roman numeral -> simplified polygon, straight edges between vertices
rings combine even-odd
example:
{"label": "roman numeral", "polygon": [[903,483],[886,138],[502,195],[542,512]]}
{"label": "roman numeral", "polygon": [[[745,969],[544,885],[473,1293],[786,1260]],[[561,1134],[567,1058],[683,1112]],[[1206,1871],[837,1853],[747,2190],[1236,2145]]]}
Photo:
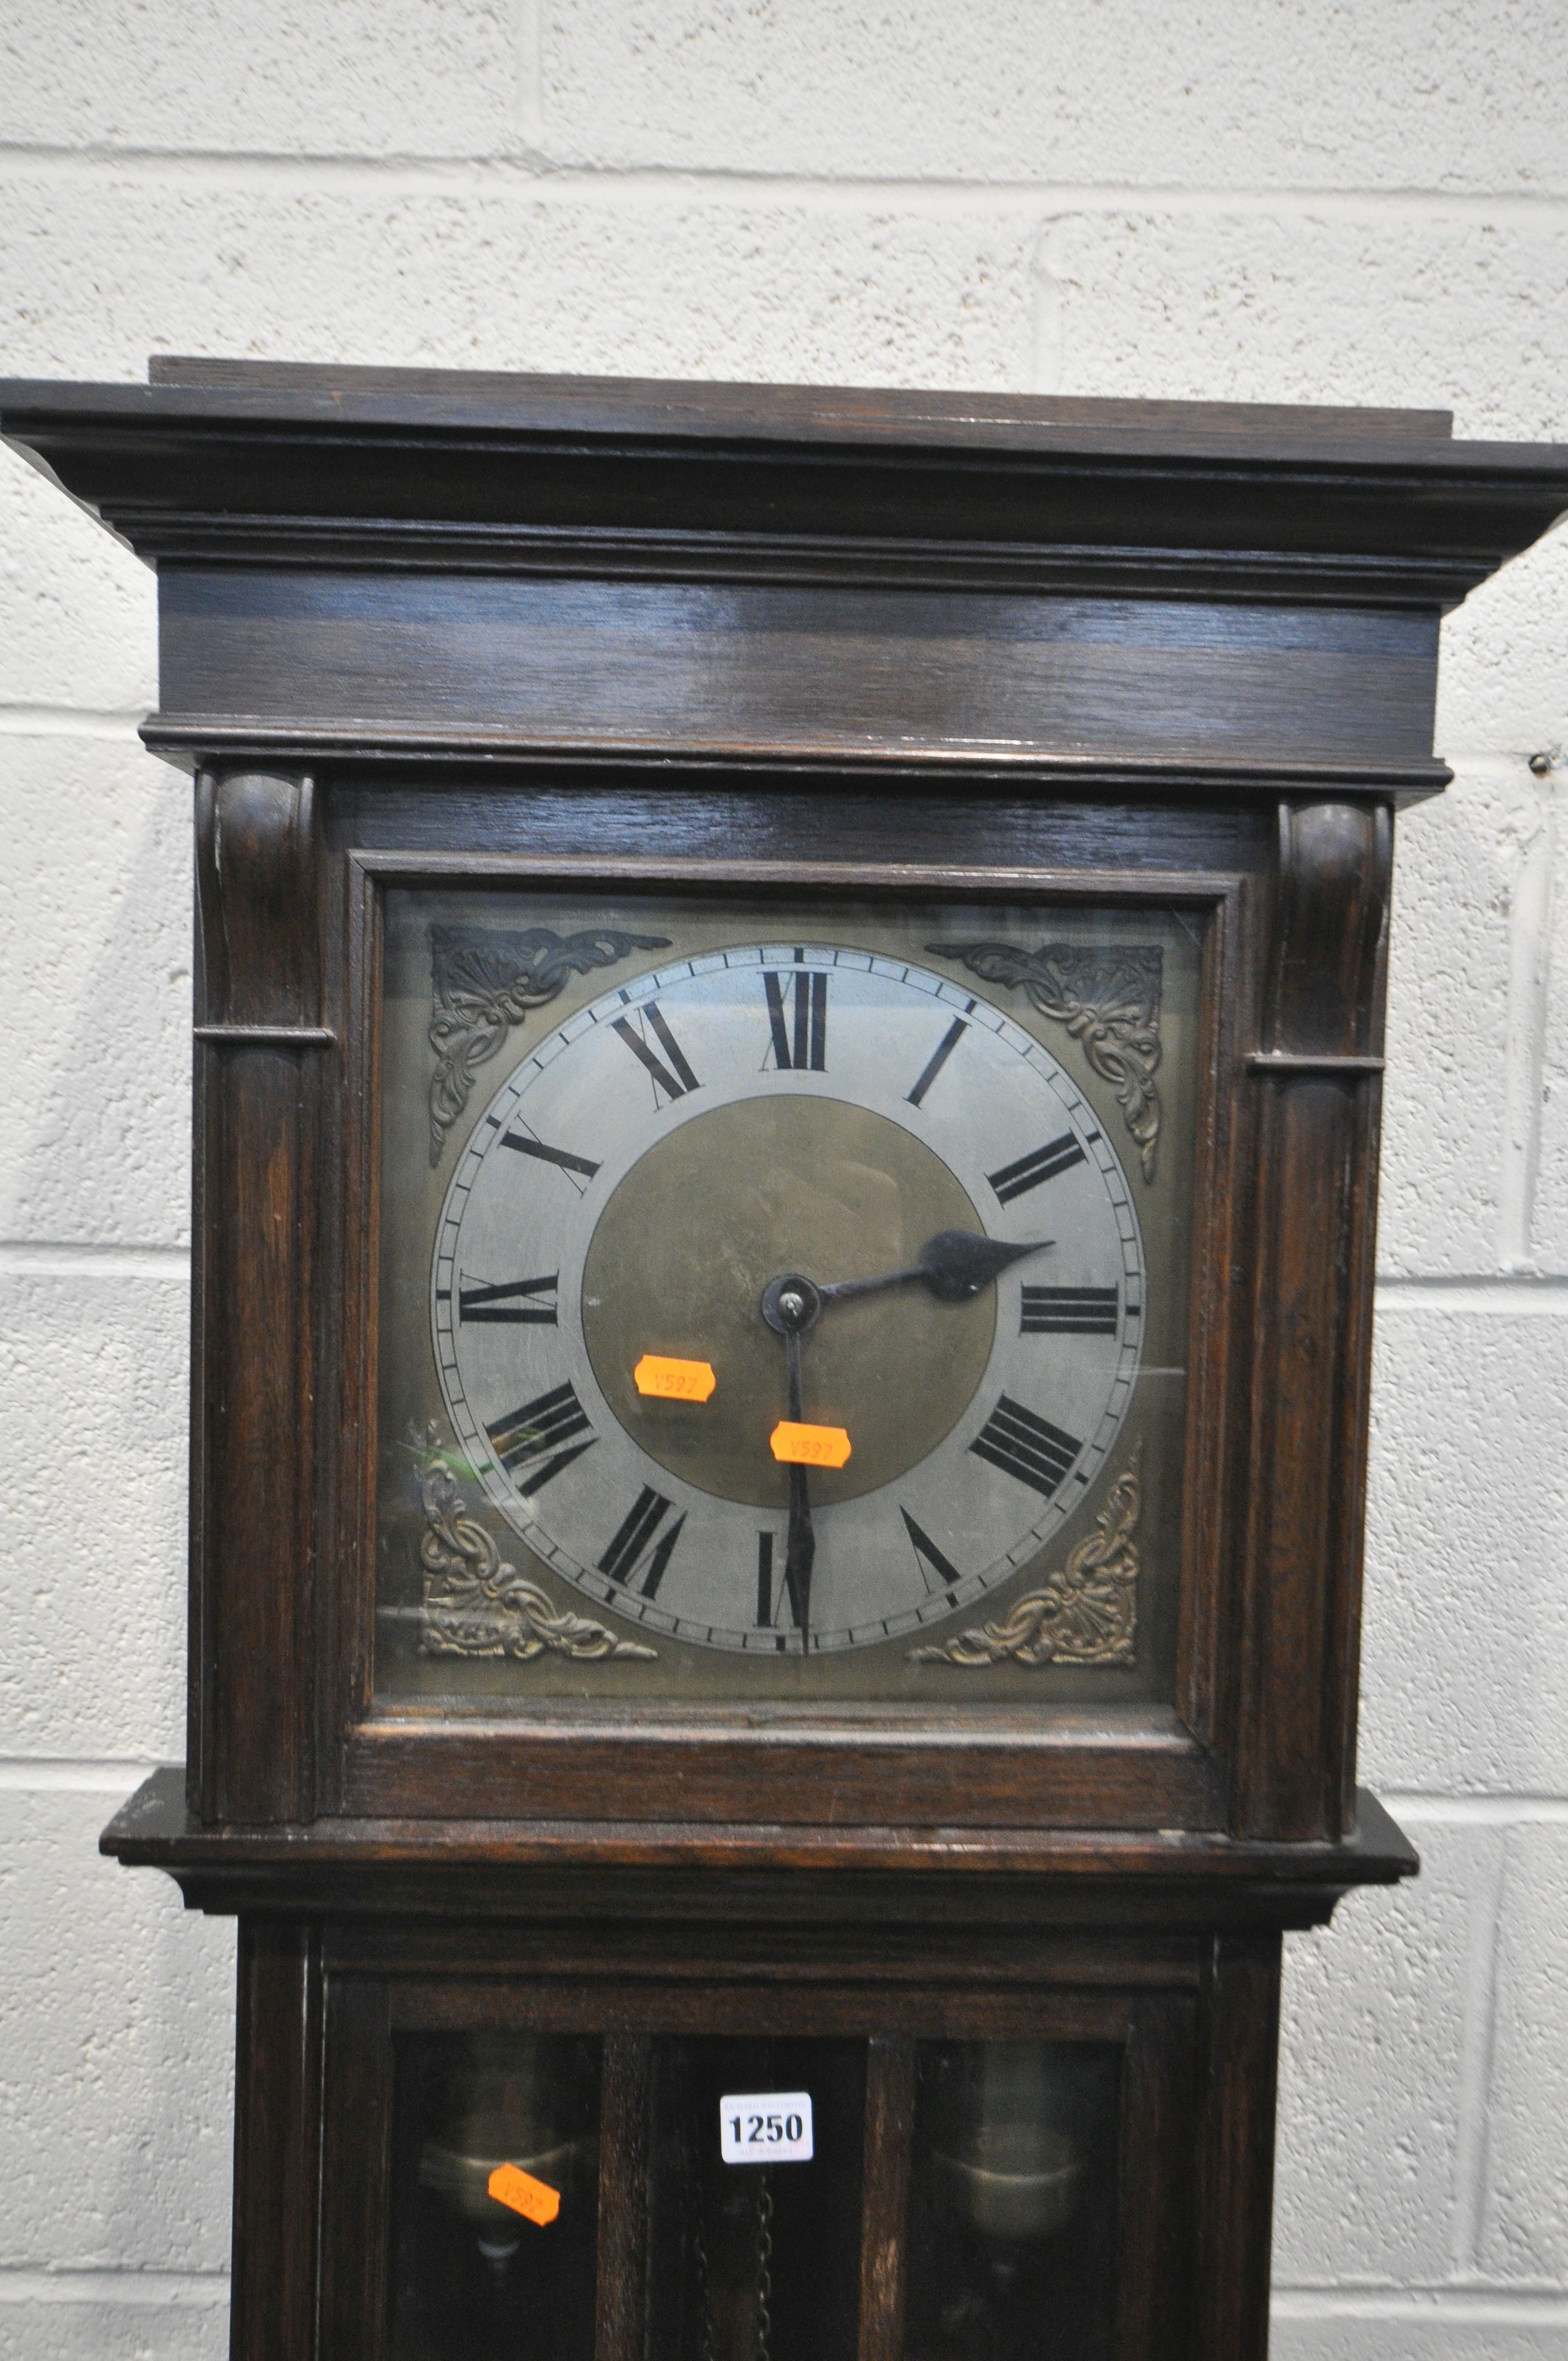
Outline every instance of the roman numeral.
{"label": "roman numeral", "polygon": [[1070,1132],[986,1176],[1000,1202],[1004,1204],[1041,1185],[1084,1159],[1084,1150]]}
{"label": "roman numeral", "polygon": [[956,1018],[950,1026],[907,1096],[907,1103],[917,1107],[921,1106],[925,1097],[968,1027],[965,1018]]}
{"label": "roman numeral", "polygon": [[666,1055],[668,1065],[627,1017],[615,1019],[611,1029],[624,1041],[650,1074],[657,1090],[673,1101],[700,1087],[698,1080],[682,1051],[656,1002],[649,1000],[641,1012]]}
{"label": "roman numeral", "polygon": [[[517,1489],[526,1499],[533,1496],[598,1441],[569,1380],[486,1427],[498,1459],[511,1477]],[[561,1449],[579,1433],[587,1433],[588,1441]],[[517,1471],[538,1462],[525,1479]]]}
{"label": "roman numeral", "polygon": [[[674,1503],[645,1485],[598,1562],[598,1569],[618,1582],[629,1585]],[[658,1539],[641,1586],[642,1597],[654,1598],[685,1521],[684,1512]]]}
{"label": "roman numeral", "polygon": [[525,1133],[508,1132],[502,1135],[501,1144],[510,1149],[554,1165],[567,1172],[578,1174],[588,1180],[594,1179],[599,1169],[599,1164],[569,1151],[550,1146]]}
{"label": "roman numeral", "polygon": [[905,1510],[900,1510],[925,1582],[927,1595],[945,1588],[951,1592],[959,1586],[962,1578],[958,1570]]}
{"label": "roman numeral", "polygon": [[761,1531],[758,1536],[756,1622],[760,1628],[770,1628],[773,1621],[773,1562],[774,1536],[771,1531]]}
{"label": "roman numeral", "polygon": [[458,1286],[458,1317],[463,1323],[557,1324],[556,1301],[538,1300],[546,1296],[554,1297],[559,1274],[491,1285]]}
{"label": "roman numeral", "polygon": [[1117,1288],[1079,1288],[1025,1284],[1023,1288],[1020,1334],[1115,1334],[1117,1328]]}
{"label": "roman numeral", "polygon": [[793,976],[792,1024],[786,1024],[784,977],[773,972],[765,972],[763,978],[770,1024],[772,1051],[777,1069],[824,1071],[828,976],[824,972],[809,972],[801,968]]}
{"label": "roman numeral", "polygon": [[1053,1496],[1083,1446],[1080,1442],[1003,1394],[992,1413],[969,1447],[976,1455],[1008,1473],[1047,1498]]}

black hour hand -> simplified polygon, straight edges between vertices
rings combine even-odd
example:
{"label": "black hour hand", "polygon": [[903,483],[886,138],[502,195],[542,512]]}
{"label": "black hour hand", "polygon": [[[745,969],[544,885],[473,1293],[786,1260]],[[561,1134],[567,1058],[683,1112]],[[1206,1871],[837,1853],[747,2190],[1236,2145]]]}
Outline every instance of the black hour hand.
{"label": "black hour hand", "polygon": [[929,1290],[941,1301],[957,1302],[975,1298],[1014,1262],[1046,1249],[1053,1241],[1010,1244],[959,1230],[947,1230],[932,1237],[921,1250],[916,1266]]}
{"label": "black hour hand", "polygon": [[843,1281],[812,1290],[811,1319],[821,1306],[915,1282],[923,1283],[939,1301],[955,1303],[972,1299],[1014,1261],[1045,1250],[1055,1243],[1051,1240],[1010,1245],[959,1229],[941,1232],[927,1242],[915,1267],[866,1279]]}

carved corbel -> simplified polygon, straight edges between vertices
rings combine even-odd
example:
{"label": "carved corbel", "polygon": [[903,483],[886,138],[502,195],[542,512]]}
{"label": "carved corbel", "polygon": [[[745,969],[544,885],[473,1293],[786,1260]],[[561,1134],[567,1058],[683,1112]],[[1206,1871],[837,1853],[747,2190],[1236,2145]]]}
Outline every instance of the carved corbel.
{"label": "carved corbel", "polygon": [[313,782],[309,775],[247,772],[217,775],[203,772],[197,780],[197,878],[204,989],[197,1038],[217,1042],[256,1039],[323,1047],[333,1037],[321,1026],[322,982],[319,917],[317,812]]}
{"label": "carved corbel", "polygon": [[1279,807],[1277,913],[1264,1041],[1251,1064],[1263,1070],[1381,1071],[1382,982],[1391,862],[1391,818],[1386,807],[1357,804],[1285,802]]}

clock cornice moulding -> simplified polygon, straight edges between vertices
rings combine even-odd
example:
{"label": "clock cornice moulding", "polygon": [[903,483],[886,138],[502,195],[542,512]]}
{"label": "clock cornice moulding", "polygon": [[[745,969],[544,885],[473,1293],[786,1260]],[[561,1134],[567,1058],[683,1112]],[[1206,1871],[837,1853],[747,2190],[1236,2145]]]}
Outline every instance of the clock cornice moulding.
{"label": "clock cornice moulding", "polygon": [[258,716],[164,709],[149,715],[137,732],[149,750],[188,769],[308,771],[335,763],[416,773],[455,762],[490,776],[552,772],[586,780],[599,773],[645,773],[674,788],[720,772],[762,786],[828,778],[892,787],[943,784],[958,789],[1004,787],[1025,795],[1136,802],[1152,796],[1195,802],[1217,796],[1274,805],[1281,796],[1328,795],[1348,802],[1386,801],[1400,811],[1442,792],[1453,781],[1453,768],[1436,756],[1354,762],[1212,756],[1179,747],[1146,760],[1022,745],[1006,748],[913,742],[895,750],[825,741],[771,748],[740,739],[609,736],[598,742],[469,726],[444,730],[302,718],[286,723]]}
{"label": "clock cornice moulding", "polygon": [[1439,616],[1568,509],[1568,447],[1455,443],[1446,412],[1405,412],[169,362],[148,385],[0,384],[0,433],[159,571],[161,708],[142,728],[149,747],[191,767],[397,763],[708,771],[981,784],[1072,796],[1341,795],[1408,804],[1447,784],[1431,746]]}
{"label": "clock cornice moulding", "polygon": [[1568,508],[1568,447],[1453,441],[1448,413],[715,383],[164,360],[148,385],[0,382],[0,431],[151,562],[338,566],[692,581],[839,582],[1396,608],[1451,606]]}

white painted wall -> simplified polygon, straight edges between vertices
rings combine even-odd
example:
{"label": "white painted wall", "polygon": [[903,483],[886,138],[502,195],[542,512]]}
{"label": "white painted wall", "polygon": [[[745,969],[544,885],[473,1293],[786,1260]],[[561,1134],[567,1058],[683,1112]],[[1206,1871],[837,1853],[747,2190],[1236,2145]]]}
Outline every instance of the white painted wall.
{"label": "white painted wall", "polygon": [[[1568,434],[1568,16],[1556,0],[11,0],[0,27],[0,268],[9,371],[134,379],[153,349],[303,358],[1451,406],[1463,434]],[[1360,1897],[1290,1955],[1277,2237],[1277,2352],[1288,2361],[1538,2361],[1568,2355],[1568,898],[1557,774],[1533,778],[1527,757],[1568,749],[1568,537],[1558,536],[1482,591],[1446,630],[1439,742],[1459,781],[1400,836],[1363,1761],[1427,1856],[1418,1888]],[[6,1477],[0,1485],[0,2349],[25,2361],[194,2361],[224,2349],[232,1930],[182,1916],[172,1887],[98,1862],[95,1831],[146,1764],[181,1753],[189,873],[182,782],[138,752],[133,723],[154,698],[152,583],[137,564],[8,456],[0,460],[0,958],[7,1084],[0,1131],[0,1287]]]}

